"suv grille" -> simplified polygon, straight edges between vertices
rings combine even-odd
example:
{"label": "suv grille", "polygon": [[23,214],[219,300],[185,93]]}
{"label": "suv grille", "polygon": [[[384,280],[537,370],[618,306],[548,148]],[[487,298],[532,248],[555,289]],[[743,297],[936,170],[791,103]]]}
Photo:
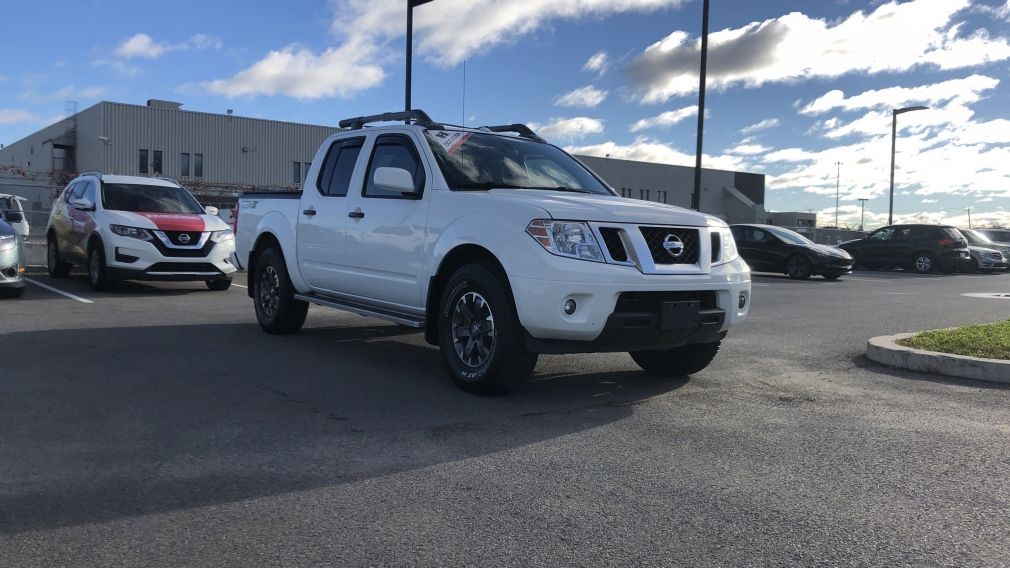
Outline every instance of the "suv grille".
{"label": "suv grille", "polygon": [[627,262],[628,258],[626,249],[620,236],[621,229],[610,227],[601,227],[600,232],[610,255],[613,260],[619,262]]}
{"label": "suv grille", "polygon": [[[674,228],[664,227],[639,227],[645,239],[655,264],[698,264],[700,251],[698,233],[697,229]],[[680,239],[683,244],[683,252],[679,257],[675,257],[663,247],[668,235],[672,235]]]}
{"label": "suv grille", "polygon": [[171,243],[177,246],[192,246],[197,244],[202,236],[202,232],[163,231],[169,239]]}

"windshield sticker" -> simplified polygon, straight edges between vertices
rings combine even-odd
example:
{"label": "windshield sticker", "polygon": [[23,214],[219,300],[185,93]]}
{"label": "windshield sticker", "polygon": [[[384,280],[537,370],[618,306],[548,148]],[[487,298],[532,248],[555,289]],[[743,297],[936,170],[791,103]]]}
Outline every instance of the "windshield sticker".
{"label": "windshield sticker", "polygon": [[467,139],[472,136],[472,133],[457,131],[450,131],[443,130],[432,133],[433,138],[443,147],[451,157]]}

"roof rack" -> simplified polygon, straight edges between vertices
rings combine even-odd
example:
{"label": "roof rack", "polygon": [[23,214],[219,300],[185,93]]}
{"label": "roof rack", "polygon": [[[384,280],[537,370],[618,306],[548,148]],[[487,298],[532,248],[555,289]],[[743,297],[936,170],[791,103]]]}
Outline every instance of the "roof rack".
{"label": "roof rack", "polygon": [[485,126],[480,128],[493,132],[512,132],[518,134],[520,137],[532,140],[537,142],[546,143],[546,141],[533,132],[526,124],[515,124],[507,125]]}
{"label": "roof rack", "polygon": [[101,172],[95,171],[88,171],[78,174],[79,178],[81,176],[87,176],[91,175],[100,177],[103,175]]}
{"label": "roof rack", "polygon": [[408,121],[413,120],[415,124],[431,128],[441,128],[440,124],[434,122],[423,110],[417,109],[407,111],[383,113],[379,115],[363,116],[341,120],[338,124],[341,128],[360,129],[366,124],[377,122]]}

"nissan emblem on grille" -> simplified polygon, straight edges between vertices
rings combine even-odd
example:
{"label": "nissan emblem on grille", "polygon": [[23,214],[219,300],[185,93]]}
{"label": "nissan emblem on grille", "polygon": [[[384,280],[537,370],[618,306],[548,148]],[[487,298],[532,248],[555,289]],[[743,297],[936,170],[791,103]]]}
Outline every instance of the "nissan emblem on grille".
{"label": "nissan emblem on grille", "polygon": [[663,240],[662,246],[670,256],[676,259],[683,255],[685,247],[683,241],[677,235],[671,234],[667,234]]}
{"label": "nissan emblem on grille", "polygon": [[178,238],[179,242],[183,244],[187,244],[189,243],[191,239],[189,235],[185,233],[181,233]]}

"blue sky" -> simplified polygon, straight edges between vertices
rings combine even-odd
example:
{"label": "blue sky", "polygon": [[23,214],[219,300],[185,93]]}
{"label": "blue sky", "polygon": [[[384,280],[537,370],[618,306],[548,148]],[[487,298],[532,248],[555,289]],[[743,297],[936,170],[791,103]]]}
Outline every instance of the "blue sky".
{"label": "blue sky", "polygon": [[[713,0],[711,16],[710,65],[705,142],[705,165],[767,174],[767,209],[820,212],[822,225],[833,222],[837,161],[840,165],[841,222],[859,224],[859,197],[867,197],[867,225],[886,221],[891,108],[922,104],[931,110],[900,116],[895,212],[899,218],[964,223],[968,206],[976,223],[1010,223],[1010,0],[802,1]],[[403,103],[404,0],[373,0],[204,2],[178,1],[165,5],[100,0],[35,2],[1,1],[8,24],[0,41],[7,59],[0,73],[0,142],[10,143],[63,115],[65,100],[76,100],[82,109],[102,99],[142,104],[148,98],[179,100],[188,109],[320,124],[335,124],[340,118],[400,109]],[[415,10],[414,104],[440,120],[471,125],[527,122],[554,142],[576,152],[693,165],[700,0],[437,0]]]}

